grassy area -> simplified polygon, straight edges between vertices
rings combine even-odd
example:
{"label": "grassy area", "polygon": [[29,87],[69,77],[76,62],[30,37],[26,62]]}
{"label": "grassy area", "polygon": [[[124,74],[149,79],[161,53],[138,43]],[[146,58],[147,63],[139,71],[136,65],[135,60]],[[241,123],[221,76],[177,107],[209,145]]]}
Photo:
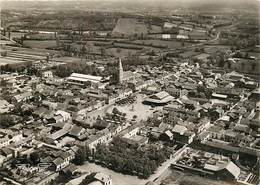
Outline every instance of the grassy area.
{"label": "grassy area", "polygon": [[125,35],[132,35],[136,34],[140,35],[141,33],[145,34],[149,33],[148,32],[147,26],[144,23],[140,22],[137,21],[139,20],[128,18],[123,18],[119,19],[112,33],[114,35],[121,36],[122,34]]}
{"label": "grassy area", "polygon": [[36,48],[43,49],[56,46],[56,41],[54,40],[46,40],[42,41],[34,40],[27,40],[23,42],[24,45],[32,48]]}
{"label": "grassy area", "polygon": [[25,61],[14,58],[6,58],[0,57],[0,66],[3,65],[10,64],[14,64],[25,63]]}
{"label": "grassy area", "polygon": [[[182,47],[182,42],[174,40],[169,41],[165,40],[166,41],[162,40],[137,40],[133,42],[138,43],[143,43],[148,44],[152,43],[154,45],[159,45],[166,46],[170,49],[172,49]],[[192,44],[189,43],[185,43],[185,46],[190,45]]]}

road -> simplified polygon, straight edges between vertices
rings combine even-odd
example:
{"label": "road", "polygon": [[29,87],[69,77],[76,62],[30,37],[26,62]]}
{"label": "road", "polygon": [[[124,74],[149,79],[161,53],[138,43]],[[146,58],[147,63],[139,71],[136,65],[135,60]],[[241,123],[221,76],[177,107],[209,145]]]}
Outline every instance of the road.
{"label": "road", "polygon": [[2,37],[12,42],[13,44],[17,44],[17,45],[21,46],[21,45],[12,39],[0,34],[0,37]]}

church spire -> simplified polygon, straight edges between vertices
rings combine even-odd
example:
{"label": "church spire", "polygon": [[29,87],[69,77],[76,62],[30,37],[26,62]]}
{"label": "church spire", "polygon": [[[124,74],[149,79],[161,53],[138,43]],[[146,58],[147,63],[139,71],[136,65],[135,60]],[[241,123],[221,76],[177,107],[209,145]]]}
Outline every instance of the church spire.
{"label": "church spire", "polygon": [[122,84],[123,80],[123,69],[122,65],[121,58],[119,58],[118,65],[118,72],[119,84]]}

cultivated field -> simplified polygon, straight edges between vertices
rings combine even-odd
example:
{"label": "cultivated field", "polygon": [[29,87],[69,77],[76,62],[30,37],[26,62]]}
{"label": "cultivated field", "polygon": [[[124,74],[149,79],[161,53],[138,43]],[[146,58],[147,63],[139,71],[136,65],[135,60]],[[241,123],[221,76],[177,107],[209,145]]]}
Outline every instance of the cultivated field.
{"label": "cultivated field", "polygon": [[137,21],[139,20],[128,18],[123,18],[119,19],[112,33],[112,35],[119,36],[123,35],[122,34],[126,36],[127,35],[132,35],[136,34],[140,35],[141,33],[145,34],[149,33],[148,32],[147,26],[144,23],[140,22]]}
{"label": "cultivated field", "polygon": [[14,58],[15,59],[10,58],[6,58],[0,57],[0,66],[8,64],[10,65],[11,64],[15,64],[24,63],[25,61]]}
{"label": "cultivated field", "polygon": [[[137,40],[133,42],[135,43],[139,43],[150,44],[157,45],[166,46],[170,49],[174,49],[177,48],[182,47],[182,42],[174,40],[166,41],[168,40]],[[185,43],[184,42],[185,46],[191,45],[191,43]]]}
{"label": "cultivated field", "polygon": [[56,45],[56,41],[54,40],[46,40],[42,41],[36,40],[26,40],[22,43],[26,46],[33,48],[46,49],[44,48],[55,47]]}

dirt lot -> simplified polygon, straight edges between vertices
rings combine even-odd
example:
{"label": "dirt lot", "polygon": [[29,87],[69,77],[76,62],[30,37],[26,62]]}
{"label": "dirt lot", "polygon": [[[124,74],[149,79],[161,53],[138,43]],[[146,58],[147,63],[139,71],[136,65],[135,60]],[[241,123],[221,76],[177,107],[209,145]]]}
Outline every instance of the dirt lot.
{"label": "dirt lot", "polygon": [[172,171],[164,180],[162,180],[160,185],[235,185],[232,183],[228,183],[228,182],[212,180],[210,179],[201,177],[196,175],[190,174],[185,173],[173,170]]}
{"label": "dirt lot", "polygon": [[82,172],[101,172],[106,174],[111,175],[113,181],[113,185],[143,185],[145,184],[145,180],[140,179],[137,177],[136,176],[124,175],[120,173],[118,173],[104,167],[91,163],[85,163],[84,165],[80,166],[78,166],[78,170]]}
{"label": "dirt lot", "polygon": [[[154,111],[163,109],[162,108],[162,107],[151,108],[151,106],[145,105],[141,102],[143,102],[145,98],[145,96],[141,94],[139,94],[138,93],[136,102],[132,104],[128,104],[121,106],[116,106],[119,110],[120,111],[126,113],[127,117],[127,119],[131,120],[135,114],[137,117],[137,121],[145,120],[150,116],[152,115]],[[111,113],[114,107],[115,106],[111,106],[107,111],[110,113]]]}

